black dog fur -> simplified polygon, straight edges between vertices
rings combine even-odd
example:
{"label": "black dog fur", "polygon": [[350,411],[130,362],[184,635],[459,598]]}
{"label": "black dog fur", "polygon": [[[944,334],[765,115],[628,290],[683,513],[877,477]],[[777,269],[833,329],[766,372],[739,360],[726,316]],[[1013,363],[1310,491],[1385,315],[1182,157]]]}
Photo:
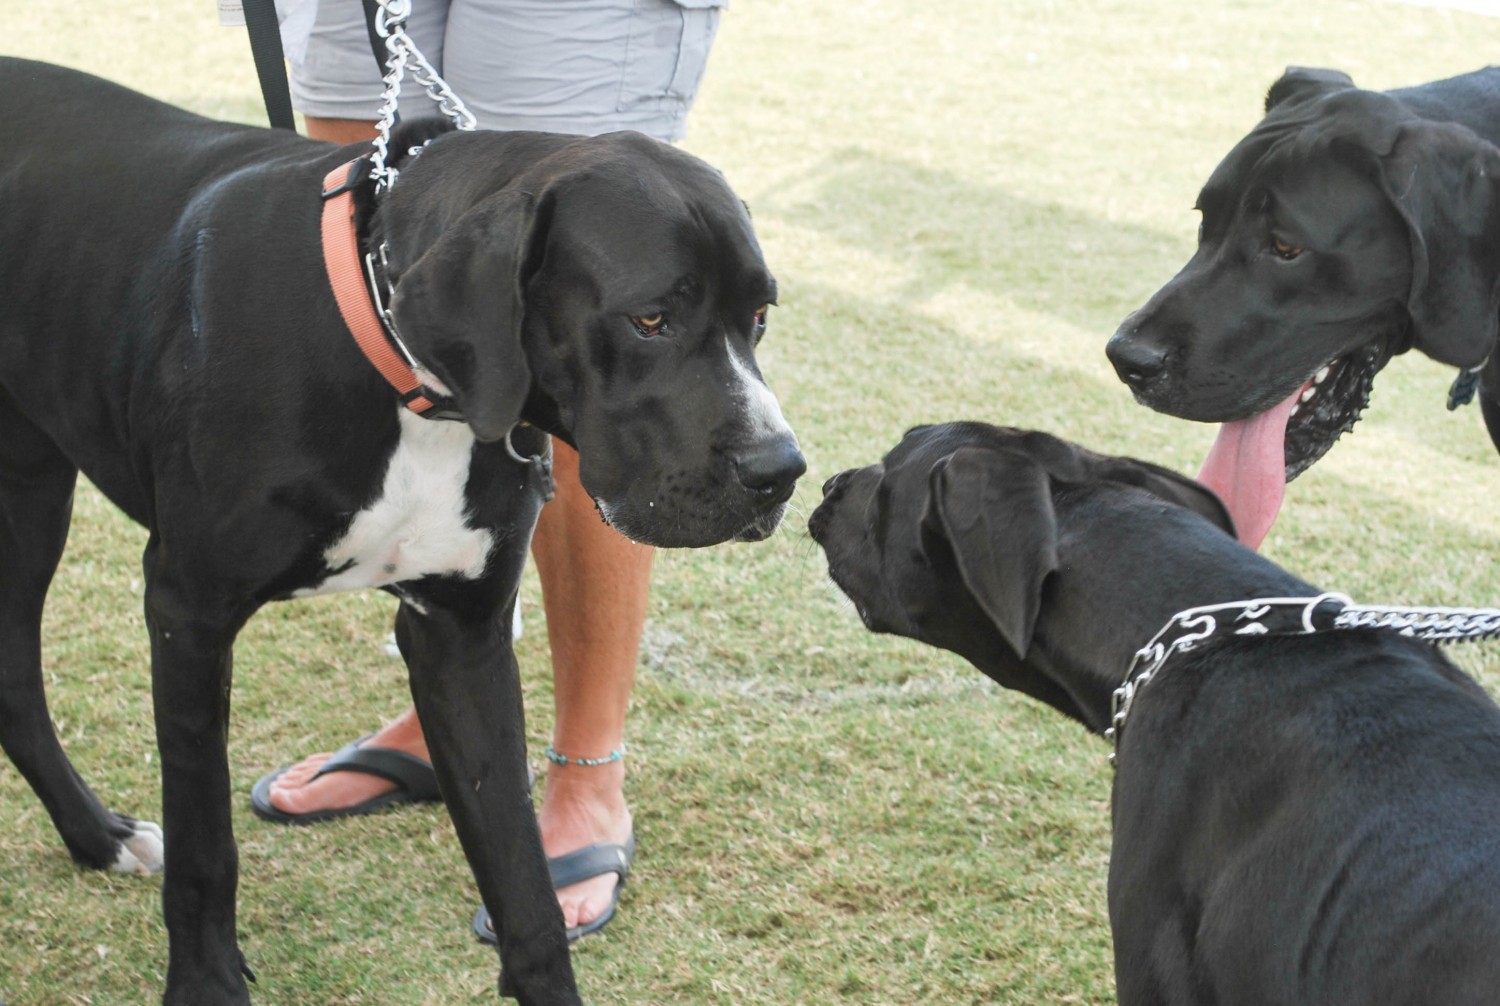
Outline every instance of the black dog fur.
{"label": "black dog fur", "polygon": [[283,132],[209,121],[81,73],[19,59],[0,59],[0,692],[0,744],[43,801],[73,858],[87,867],[151,871],[163,865],[161,831],[106,809],[71,767],[52,729],[42,690],[40,623],[43,599],[64,544],[78,471],[150,532],[143,565],[165,830],[164,910],[170,945],[165,1002],[201,1006],[249,1002],[235,927],[236,862],[226,746],[233,638],[264,602],[334,589],[377,586],[401,597],[396,629],[444,798],[499,936],[503,989],[529,1004],[579,1003],[561,919],[528,800],[522,710],[508,619],[541,498],[537,479],[505,449],[507,434],[524,455],[545,451],[544,430],[579,448],[582,480],[608,521],[638,541],[673,547],[762,538],[774,529],[805,462],[753,359],[775,291],[743,206],[718,173],[691,156],[634,133],[588,139],[533,133],[454,132],[417,123],[392,139],[402,177],[378,204],[361,192],[365,245],[388,242],[396,321],[431,385],[450,391],[463,423],[413,417],[357,349],[336,308],[319,251],[322,177],[368,147],[341,148]]}
{"label": "black dog fur", "polygon": [[1184,268],[1120,326],[1106,348],[1115,368],[1140,402],[1167,414],[1205,422],[1229,422],[1264,413],[1328,371],[1286,426],[1284,454],[1288,481],[1313,463],[1360,417],[1375,373],[1394,355],[1414,348],[1441,362],[1466,369],[1484,366],[1478,393],[1491,438],[1500,446],[1500,356],[1492,352],[1500,335],[1500,80],[1500,68],[1493,67],[1449,79],[1386,92],[1363,91],[1339,71],[1292,68],[1269,89],[1264,119],[1219,163],[1197,200],[1202,216],[1199,248]]}
{"label": "black dog fur", "polygon": [[[1227,639],[1175,657],[1141,693],[1122,734],[1113,792],[1113,835],[1108,895],[1121,1006],[1324,1006],[1328,1004],[1488,1006],[1500,983],[1500,707],[1434,648],[1388,630],[1349,630],[1310,635]],[[1135,653],[1179,610],[1265,596],[1315,597],[1320,591],[1238,544],[1219,500],[1192,480],[1143,462],[1100,456],[1042,433],[960,423],[915,429],[879,463],[829,479],[808,527],[827,555],[830,574],[872,631],[900,634],[962,655],[997,682],[1045,701],[1099,733],[1110,723],[1110,699]]]}

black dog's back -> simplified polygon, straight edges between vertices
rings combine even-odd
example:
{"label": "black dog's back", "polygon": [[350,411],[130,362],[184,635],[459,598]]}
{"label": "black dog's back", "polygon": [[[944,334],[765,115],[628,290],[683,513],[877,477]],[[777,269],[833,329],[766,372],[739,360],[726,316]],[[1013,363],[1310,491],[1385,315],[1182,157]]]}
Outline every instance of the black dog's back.
{"label": "black dog's back", "polygon": [[[8,240],[0,241],[0,269],[7,304],[0,314],[0,391],[132,518],[145,522],[152,504],[145,473],[132,455],[161,426],[164,441],[180,441],[180,411],[224,406],[224,397],[199,387],[213,375],[257,372],[265,366],[255,347],[271,345],[292,356],[317,351],[304,334],[316,320],[294,311],[288,275],[307,285],[323,281],[316,250],[319,162],[337,156],[337,148],[283,131],[216,122],[85,73],[21,59],[0,58],[0,214]],[[186,289],[187,277],[216,269],[240,279],[218,299]],[[284,414],[269,401],[283,393],[273,385],[257,422]],[[171,402],[172,410],[138,406],[148,400]],[[125,401],[113,390],[123,382],[134,390]],[[199,365],[211,351],[214,367]]]}
{"label": "black dog's back", "polygon": [[78,211],[71,239],[107,231],[116,217],[126,218],[134,228],[164,215],[146,211],[165,203],[181,203],[186,193],[206,179],[227,176],[237,165],[262,162],[279,151],[308,151],[323,146],[296,134],[214,121],[92,75],[62,67],[11,57],[0,57],[0,203],[10,215],[49,201],[38,197],[38,192],[70,191]]}
{"label": "black dog's back", "polygon": [[1500,67],[1492,66],[1447,79],[1385,92],[1422,117],[1433,121],[1452,122],[1465,126],[1489,142],[1500,144]]}

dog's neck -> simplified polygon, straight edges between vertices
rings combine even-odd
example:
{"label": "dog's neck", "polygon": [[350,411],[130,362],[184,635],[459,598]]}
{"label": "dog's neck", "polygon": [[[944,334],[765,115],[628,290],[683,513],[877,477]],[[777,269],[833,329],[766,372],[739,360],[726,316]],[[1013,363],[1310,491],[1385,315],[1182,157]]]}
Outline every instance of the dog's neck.
{"label": "dog's neck", "polygon": [[1269,596],[1313,596],[1320,592],[1187,511],[1169,506],[1166,513],[1135,508],[1110,512],[1102,521],[1093,513],[1082,514],[1079,522],[1058,521],[1063,526],[1083,524],[1086,533],[1065,535],[1059,543],[1059,568],[1048,580],[1034,640],[1025,658],[1028,666],[1060,685],[1076,703],[1088,728],[1101,733],[1109,724],[1111,696],[1125,676],[1135,654],[1179,611],[1202,605]]}

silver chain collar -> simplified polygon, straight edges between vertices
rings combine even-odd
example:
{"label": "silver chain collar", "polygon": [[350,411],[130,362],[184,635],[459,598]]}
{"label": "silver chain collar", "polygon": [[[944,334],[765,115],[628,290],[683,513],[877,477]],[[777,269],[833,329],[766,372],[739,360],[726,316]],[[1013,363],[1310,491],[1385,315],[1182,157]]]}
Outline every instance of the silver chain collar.
{"label": "silver chain collar", "polygon": [[1138,694],[1175,654],[1189,652],[1221,635],[1248,636],[1309,634],[1322,631],[1373,628],[1391,629],[1405,636],[1437,643],[1469,641],[1500,636],[1500,609],[1355,605],[1347,595],[1330,592],[1311,597],[1263,598],[1196,607],[1175,614],[1134,657],[1121,685],[1114,691],[1111,703],[1111,724],[1104,735],[1115,744],[1109,760],[1115,762],[1124,725]]}
{"label": "silver chain collar", "polygon": [[375,180],[375,192],[380,195],[394,185],[399,172],[386,164],[391,129],[395,121],[402,79],[409,69],[413,79],[424,87],[428,95],[459,130],[474,130],[477,126],[476,119],[418,48],[405,29],[411,10],[412,0],[379,0],[374,23],[376,33],[385,40],[387,52],[385,76],[370,175]]}

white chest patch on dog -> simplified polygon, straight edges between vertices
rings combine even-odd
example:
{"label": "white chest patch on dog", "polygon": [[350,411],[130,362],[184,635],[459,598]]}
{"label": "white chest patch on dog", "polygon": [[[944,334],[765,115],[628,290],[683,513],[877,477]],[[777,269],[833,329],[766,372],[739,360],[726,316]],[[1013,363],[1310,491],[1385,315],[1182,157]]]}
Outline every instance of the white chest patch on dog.
{"label": "white chest patch on dog", "polygon": [[399,442],[388,463],[380,495],[373,504],[356,515],[345,535],[323,554],[329,573],[319,585],[293,592],[297,597],[351,590],[387,586],[429,575],[455,575],[472,580],[482,575],[494,542],[491,533],[468,525],[464,492],[475,440],[469,428],[461,422],[426,420],[401,408]]}

